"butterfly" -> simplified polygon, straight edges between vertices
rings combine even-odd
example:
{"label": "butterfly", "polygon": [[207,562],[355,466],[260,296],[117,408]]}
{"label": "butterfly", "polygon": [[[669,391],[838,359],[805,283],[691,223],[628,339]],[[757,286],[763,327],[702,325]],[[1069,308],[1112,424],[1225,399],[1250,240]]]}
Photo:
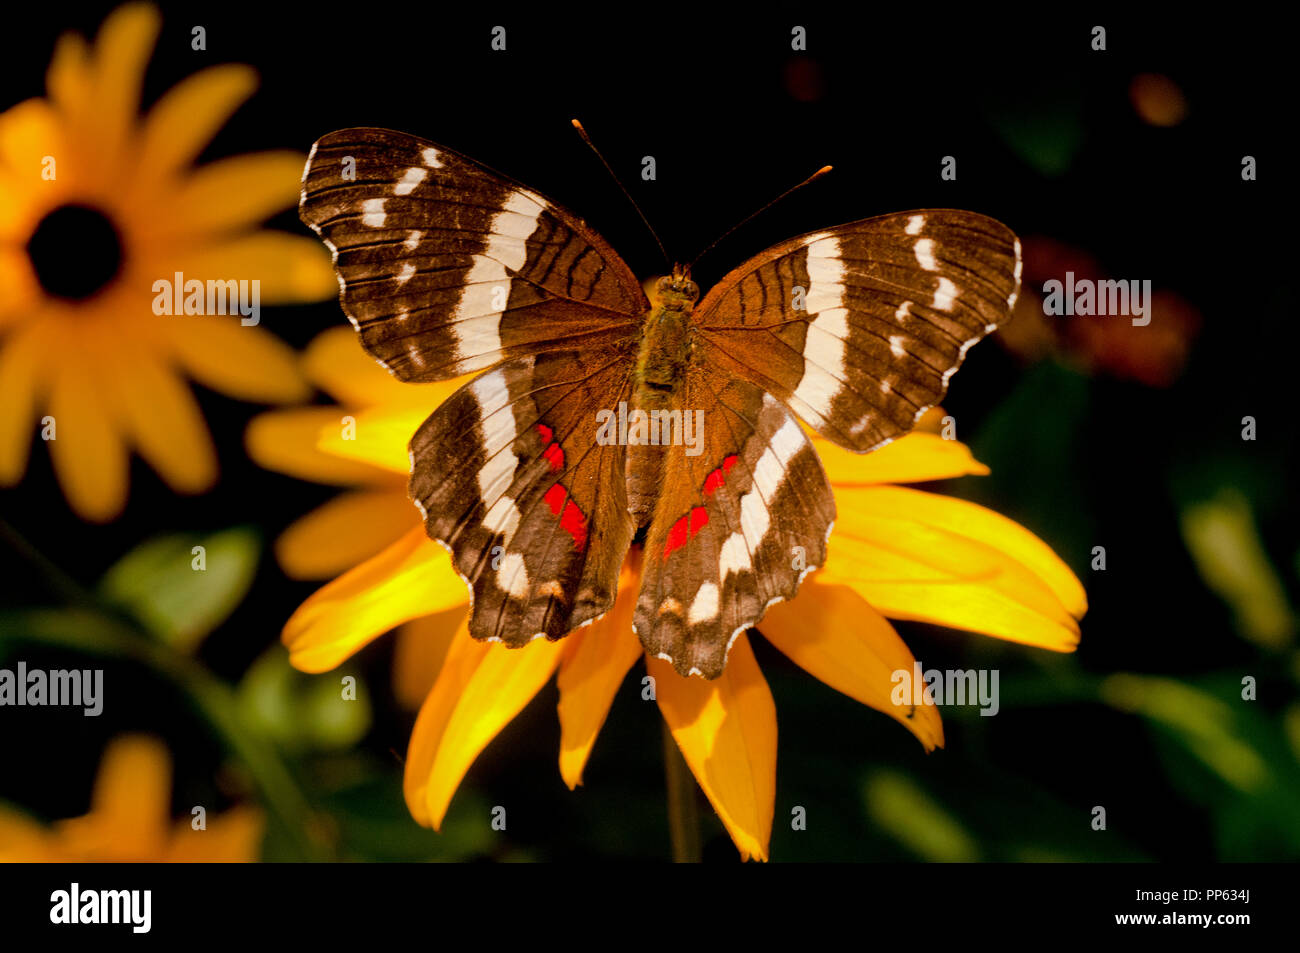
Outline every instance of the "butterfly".
{"label": "butterfly", "polygon": [[410,439],[410,494],[471,592],[470,634],[516,647],[543,636],[554,641],[610,612],[628,548],[640,541],[642,571],[632,624],[646,651],[685,675],[720,676],[733,641],[823,564],[837,509],[822,463],[797,418],[840,447],[864,454],[905,434],[941,397],[968,349],[1008,319],[1020,286],[1020,242],[1005,225],[975,212],[925,209],[873,217],[790,239],[750,258],[703,295],[681,265],[659,281],[654,305],[629,267],[597,233],[570,210],[450,149],[400,132],[357,127],[328,134],[314,144],[304,172],[299,216],[332,249],[342,304],[366,351],[403,382],[431,382],[479,372],[434,411]]}

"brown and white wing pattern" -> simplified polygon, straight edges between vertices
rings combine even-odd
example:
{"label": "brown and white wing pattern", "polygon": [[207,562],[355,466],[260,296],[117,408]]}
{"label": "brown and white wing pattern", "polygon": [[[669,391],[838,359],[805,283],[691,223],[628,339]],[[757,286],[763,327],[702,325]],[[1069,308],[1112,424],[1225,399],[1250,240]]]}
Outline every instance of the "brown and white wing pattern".
{"label": "brown and white wing pattern", "polygon": [[384,129],[354,128],[331,133],[316,141],[304,171],[300,216],[334,252],[343,309],[356,327],[367,350],[399,378],[418,382],[446,379],[529,354],[586,347],[608,336],[634,336],[647,303],[639,282],[603,239],[575,216],[531,190],[447,148],[409,135]]}
{"label": "brown and white wing pattern", "polygon": [[816,453],[793,414],[781,402],[749,382],[698,362],[689,369],[683,395],[685,413],[702,413],[698,454],[685,444],[667,447],[662,490],[645,540],[642,583],[635,611],[635,627],[647,653],[670,661],[680,674],[716,678],[723,670],[729,649],[737,634],[758,622],[769,605],[793,597],[803,576],[824,564],[827,540],[835,517],[835,499]]}
{"label": "brown and white wing pattern", "polygon": [[483,370],[430,416],[411,439],[411,496],[423,510],[428,534],[451,550],[454,564],[472,590],[471,634],[517,646],[541,635],[555,639],[607,612],[614,599],[620,568],[633,534],[624,481],[625,447],[596,445],[595,411],[627,397],[639,326],[648,303],[638,281],[604,240],[575,216],[540,195],[447,148],[400,132],[359,127],[325,135],[314,145],[304,172],[300,216],[333,250],[344,310],[358,330],[363,346],[398,378],[421,383]]}
{"label": "brown and white wing pattern", "polygon": [[821,434],[847,449],[864,453],[907,433],[924,411],[938,403],[969,348],[1008,320],[1020,285],[1020,242],[1005,225],[977,213],[954,210],[919,210],[876,217],[793,239],[765,252],[726,275],[694,311],[704,360],[741,376],[781,399]]}
{"label": "brown and white wing pattern", "polygon": [[456,392],[425,421],[410,442],[412,469],[409,492],[424,513],[427,533],[452,551],[454,566],[472,589],[471,635],[517,647],[541,635],[555,640],[598,617],[613,605],[621,565],[633,537],[624,478],[626,447],[597,444],[593,407],[628,398],[630,355],[617,349],[594,348],[517,358],[484,373]]}

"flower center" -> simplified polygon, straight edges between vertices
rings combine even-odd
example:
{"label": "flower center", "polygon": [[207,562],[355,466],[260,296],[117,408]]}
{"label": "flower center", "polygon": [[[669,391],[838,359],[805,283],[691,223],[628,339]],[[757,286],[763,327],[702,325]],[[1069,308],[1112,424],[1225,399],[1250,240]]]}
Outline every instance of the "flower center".
{"label": "flower center", "polygon": [[54,209],[41,220],[28,242],[27,251],[37,277],[44,290],[52,296],[76,301],[90,297],[109,283],[120,272],[123,258],[120,236],[112,222],[100,211],[86,206],[71,204]]}

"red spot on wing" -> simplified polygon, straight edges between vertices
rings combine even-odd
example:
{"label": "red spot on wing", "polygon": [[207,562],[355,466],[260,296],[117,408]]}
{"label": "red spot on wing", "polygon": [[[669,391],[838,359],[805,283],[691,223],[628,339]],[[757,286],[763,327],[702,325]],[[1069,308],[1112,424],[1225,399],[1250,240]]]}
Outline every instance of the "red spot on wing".
{"label": "red spot on wing", "polygon": [[588,533],[587,520],[580,508],[570,500],[566,506],[561,516],[561,527],[567,531],[574,539],[574,549],[579,550],[585,549]]}
{"label": "red spot on wing", "polygon": [[663,554],[665,559],[675,550],[683,546],[701,530],[708,522],[708,513],[705,507],[697,506],[692,509],[687,516],[682,517],[674,523],[668,534]]}
{"label": "red spot on wing", "polygon": [[710,495],[724,485],[726,476],[737,463],[738,457],[734,454],[726,457],[721,466],[710,473],[706,478],[703,488],[706,495]]}
{"label": "red spot on wing", "polygon": [[540,423],[534,426],[541,439],[544,448],[543,456],[548,462],[550,469],[554,472],[559,472],[563,468],[565,460],[564,450],[557,442],[552,444],[553,436],[553,430],[549,426]]}
{"label": "red spot on wing", "polygon": [[557,483],[551,486],[543,497],[553,514],[559,517],[561,528],[568,532],[574,541],[574,549],[579,550],[584,549],[588,538],[588,527],[585,515],[577,504],[568,498],[568,492],[561,484]]}
{"label": "red spot on wing", "polygon": [[708,513],[704,506],[693,508],[689,515],[689,533],[691,537],[695,536],[709,521]]}
{"label": "red spot on wing", "polygon": [[688,538],[688,517],[682,517],[675,523],[668,533],[663,555],[666,559],[673,551],[685,545]]}

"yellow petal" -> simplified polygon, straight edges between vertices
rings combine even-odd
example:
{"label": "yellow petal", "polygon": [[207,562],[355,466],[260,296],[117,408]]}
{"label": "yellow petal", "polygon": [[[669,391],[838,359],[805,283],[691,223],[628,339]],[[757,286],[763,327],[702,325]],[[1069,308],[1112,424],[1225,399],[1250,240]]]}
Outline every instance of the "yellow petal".
{"label": "yellow petal", "polygon": [[422,527],[413,529],[382,552],[324,586],[305,601],[288,620],[281,635],[293,665],[306,672],[321,672],[335,667],[366,644],[401,623],[431,613],[468,604],[468,589],[456,574],[446,551],[428,539]]}
{"label": "yellow petal", "polygon": [[0,415],[0,485],[8,486],[17,483],[25,472],[35,422],[34,417],[50,372],[45,361],[49,344],[48,325],[38,320],[17,329],[0,342],[0,407],[5,408]]}
{"label": "yellow petal", "polygon": [[215,453],[206,423],[190,390],[176,377],[175,373],[142,347],[132,347],[129,354],[124,356],[126,366],[112,378],[117,403],[123,410],[125,426],[142,455],[171,487],[179,492],[196,493],[208,489],[215,480],[217,467]]}
{"label": "yellow petal", "polygon": [[[0,244],[0,328],[32,316],[30,312],[39,306],[40,287],[24,247]],[[5,195],[0,190],[0,202],[4,201]],[[6,212],[0,211],[1,218]]]}
{"label": "yellow petal", "polygon": [[261,304],[294,303],[318,301],[338,296],[338,285],[329,256],[321,242],[314,238],[272,231],[260,231],[194,249],[175,252],[176,267],[188,278],[217,279],[257,279],[259,283]]}
{"label": "yellow petal", "polygon": [[[305,156],[292,152],[282,151],[241,155],[212,162],[199,168],[186,178],[175,193],[168,197],[166,215],[151,226],[151,236],[180,236],[218,232],[253,225],[298,201]],[[227,277],[220,275],[195,275],[195,277]]]}
{"label": "yellow petal", "polygon": [[563,641],[535,640],[521,648],[511,649],[500,643],[479,643],[469,637],[467,626],[462,626],[454,639],[441,672],[415,723],[406,764],[404,786],[407,803],[414,818],[423,825],[439,829],[453,794],[476,757],[510,720],[527,704],[552,676],[563,651]]}
{"label": "yellow petal", "polygon": [[639,550],[632,550],[623,568],[615,604],[608,613],[589,626],[572,633],[566,638],[568,645],[557,680],[560,694],[558,710],[562,733],[559,759],[560,773],[571,790],[582,783],[582,773],[598,734],[605,721],[614,697],[630,669],[643,652],[632,626],[640,579]]}
{"label": "yellow petal", "polygon": [[393,681],[394,693],[399,703],[408,710],[417,710],[427,697],[441,670],[454,636],[466,619],[469,610],[468,606],[414,619],[398,627],[393,664]]}
{"label": "yellow petal", "polygon": [[318,387],[344,405],[360,408],[391,403],[418,404],[431,409],[469,380],[468,376],[430,384],[414,384],[401,382],[388,373],[377,361],[365,352],[355,331],[349,326],[330,328],[316,336],[306,350],[303,359],[306,376]]}
{"label": "yellow petal", "polygon": [[110,742],[103,756],[94,787],[91,814],[95,820],[95,826],[106,833],[118,850],[127,850],[147,856],[160,854],[170,821],[171,759],[164,745],[154,738],[137,735],[124,735]]}
{"label": "yellow petal", "polygon": [[71,126],[85,116],[88,108],[88,98],[93,88],[89,48],[82,36],[70,31],[59,37],[46,76],[46,87],[50,101]]}
{"label": "yellow petal", "polygon": [[968,447],[954,440],[946,440],[934,434],[919,432],[912,432],[879,449],[865,455],[855,454],[819,437],[813,437],[813,443],[831,482],[835,487],[873,484],[921,482],[961,477],[967,475],[988,475],[989,469],[973,458]]}
{"label": "yellow petal", "polygon": [[989,509],[967,501],[939,494],[898,487],[880,486],[836,493],[842,512],[853,511],[855,524],[859,519],[886,518],[907,520],[973,540],[994,549],[1028,569],[1052,591],[1065,609],[1074,617],[1081,618],[1087,611],[1086,594],[1080,581],[1047,544],[1020,524]]}
{"label": "yellow petal", "polygon": [[[13,289],[0,287],[0,330],[15,318],[19,308],[29,295],[25,293],[36,283],[23,243],[30,236],[32,228],[36,225],[39,215],[33,202],[18,198],[24,193],[31,193],[26,183],[19,183],[16,176],[0,164],[0,277],[11,282],[16,276],[23,284]],[[0,130],[4,122],[0,118]]]}
{"label": "yellow petal", "polygon": [[289,402],[306,398],[311,393],[299,371],[295,355],[290,348],[261,327],[242,325],[238,317],[213,315],[178,315],[158,318],[160,328],[175,357],[194,379],[219,391],[241,399],[270,402]]}
{"label": "yellow petal", "polygon": [[206,830],[194,830],[189,817],[174,824],[172,835],[161,861],[169,863],[248,863],[258,860],[266,820],[262,811],[252,806],[237,806],[217,816],[208,816]]}
{"label": "yellow petal", "polygon": [[148,3],[130,3],[117,8],[105,20],[96,39],[93,56],[93,88],[90,95],[93,105],[89,118],[93,121],[99,161],[115,165],[128,136],[134,129],[140,101],[140,92],[146,65],[160,29],[161,19],[157,10]]}
{"label": "yellow petal", "polygon": [[38,863],[64,860],[54,842],[54,838],[38,822],[20,813],[0,806],[0,863]]}
{"label": "yellow petal", "polygon": [[744,632],[733,645],[723,674],[713,681],[679,676],[667,662],[647,657],[647,669],[655,679],[657,702],[685,759],[744,859],[767,859],[774,810],[777,733],[775,706]]}
{"label": "yellow petal", "polygon": [[1022,565],[985,544],[908,520],[861,516],[852,505],[842,505],[836,527],[831,537],[827,562],[820,576],[822,582],[849,585],[883,614],[891,618],[927,621],[1059,651],[1072,651],[1078,641],[1079,627],[1048,586]]}
{"label": "yellow petal", "polygon": [[330,426],[342,428],[347,409],[335,407],[307,407],[284,410],[269,411],[258,415],[251,420],[245,434],[245,448],[250,458],[265,468],[302,479],[324,484],[345,486],[358,484],[382,486],[405,491],[405,473],[395,476],[391,471],[319,451],[316,447],[321,431]]}
{"label": "yellow petal", "polygon": [[180,170],[194,160],[238,107],[252,95],[257,85],[257,74],[251,67],[234,64],[225,64],[207,68],[184,79],[161,96],[147,116],[142,133],[137,178],[150,183]]}
{"label": "yellow petal", "polygon": [[[0,204],[0,236],[23,243],[44,213],[59,203],[67,192],[66,183],[76,180],[79,171],[78,158],[65,148],[65,139],[56,114],[46,100],[30,99],[13,106],[0,114],[0,165],[4,172],[6,202]],[[55,160],[56,180],[46,180],[42,178],[47,155]]]}
{"label": "yellow petal", "polygon": [[296,579],[324,579],[345,571],[374,556],[421,523],[418,511],[402,490],[384,490],[344,492],[293,523],[277,540],[275,547],[277,558],[287,575]]}
{"label": "yellow petal", "polygon": [[915,658],[888,621],[849,587],[819,583],[815,578],[804,581],[795,600],[770,606],[758,626],[763,635],[788,657],[818,679],[849,696],[896,719],[917,737],[928,752],[943,744],[942,723],[937,709],[930,705],[897,705],[892,698],[896,683],[893,673],[901,671],[911,674]]}
{"label": "yellow petal", "polygon": [[415,431],[436,408],[436,404],[428,406],[382,406],[359,411],[355,414],[355,428],[346,432],[335,426],[328,426],[320,431],[317,446],[321,451],[342,458],[367,464],[404,475],[409,472],[410,462],[407,446]]}
{"label": "yellow petal", "polygon": [[95,365],[77,346],[67,348],[61,356],[49,404],[49,415],[54,418],[55,437],[48,444],[56,474],[70,505],[85,519],[100,522],[111,520],[121,511],[126,497],[128,476],[127,455],[114,418],[105,404],[103,391]]}

